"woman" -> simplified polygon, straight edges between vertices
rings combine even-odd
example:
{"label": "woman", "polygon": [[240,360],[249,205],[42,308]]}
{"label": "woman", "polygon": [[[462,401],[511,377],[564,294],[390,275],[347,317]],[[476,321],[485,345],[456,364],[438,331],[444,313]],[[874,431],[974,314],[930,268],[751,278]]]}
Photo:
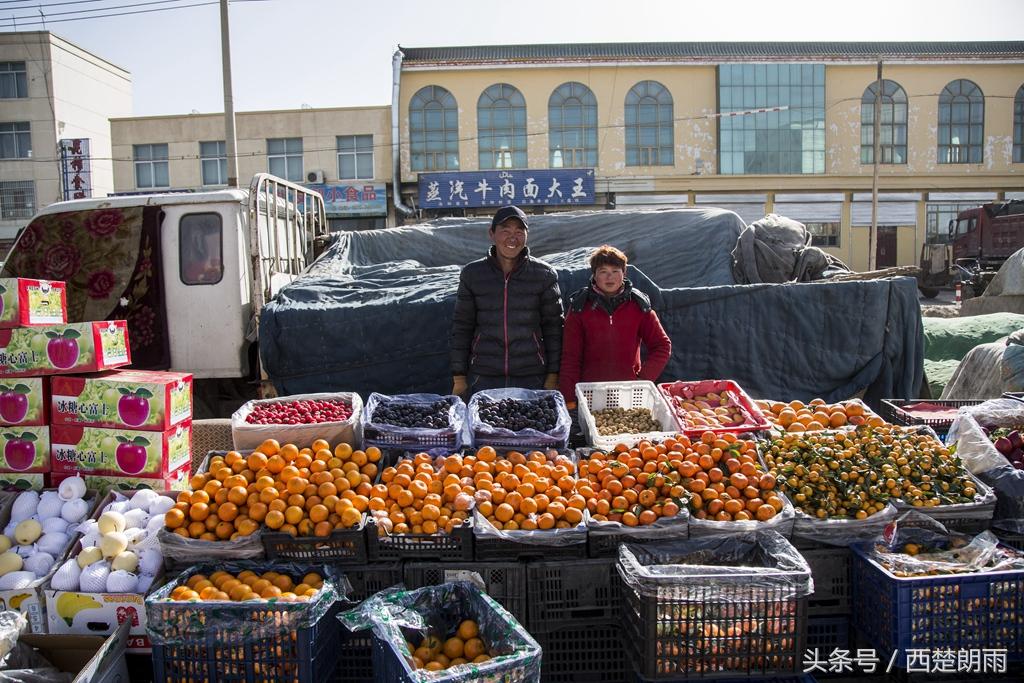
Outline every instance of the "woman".
{"label": "woman", "polygon": [[[656,381],[671,357],[671,341],[664,330],[646,295],[634,289],[625,276],[627,257],[622,251],[605,244],[592,253],[589,260],[592,274],[591,284],[571,295],[564,329],[560,377],[560,389],[571,409],[575,407],[577,382],[644,380]],[[641,343],[647,350],[647,360],[642,363],[640,352]]]}

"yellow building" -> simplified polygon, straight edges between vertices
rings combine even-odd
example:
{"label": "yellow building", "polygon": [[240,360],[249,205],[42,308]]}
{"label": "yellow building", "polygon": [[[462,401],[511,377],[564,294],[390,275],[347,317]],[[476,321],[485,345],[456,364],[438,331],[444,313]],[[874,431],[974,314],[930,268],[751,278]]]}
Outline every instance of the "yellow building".
{"label": "yellow building", "polygon": [[[389,222],[386,181],[391,176],[390,109],[384,105],[373,107],[329,108],[241,112],[236,115],[236,147],[239,183],[245,186],[254,174],[269,172],[289,180],[320,188],[327,201],[328,216],[333,229],[384,228]],[[117,192],[199,191],[226,187],[227,177],[224,114],[195,114],[137,117],[111,119],[110,126],[114,144],[114,185]]]}
{"label": "yellow building", "polygon": [[[554,175],[560,194],[545,203],[545,186],[524,204],[535,211],[636,206],[722,206],[736,211],[748,222],[773,211],[807,223],[817,243],[856,269],[867,269],[874,151],[874,108],[878,62],[882,62],[877,267],[916,264],[924,240],[940,240],[958,210],[990,200],[1024,197],[1024,42],[958,43],[648,43],[401,48],[395,64],[400,79],[399,116],[401,210],[408,222],[436,216],[493,213],[495,181],[518,186],[520,205],[527,176]],[[594,190],[570,205],[571,174],[559,178],[560,169],[591,170]]]}

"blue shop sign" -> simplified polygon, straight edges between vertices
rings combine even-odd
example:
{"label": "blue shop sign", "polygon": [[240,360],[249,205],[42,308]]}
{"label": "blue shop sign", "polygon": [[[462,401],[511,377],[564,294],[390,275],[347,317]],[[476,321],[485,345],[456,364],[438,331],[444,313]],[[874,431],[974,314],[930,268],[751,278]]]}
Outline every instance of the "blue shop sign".
{"label": "blue shop sign", "polygon": [[546,169],[542,170],[495,170],[468,172],[419,173],[419,206],[424,209],[439,208],[488,207],[514,204],[519,206],[536,205],[582,205],[595,203],[594,169]]}

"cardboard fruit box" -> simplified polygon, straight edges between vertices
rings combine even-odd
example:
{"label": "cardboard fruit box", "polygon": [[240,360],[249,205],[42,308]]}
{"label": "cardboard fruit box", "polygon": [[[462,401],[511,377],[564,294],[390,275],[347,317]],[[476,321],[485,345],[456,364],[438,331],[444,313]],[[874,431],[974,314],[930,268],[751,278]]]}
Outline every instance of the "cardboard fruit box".
{"label": "cardboard fruit box", "polygon": [[80,373],[111,369],[130,364],[131,360],[126,320],[116,320],[28,328],[0,329],[0,377],[25,377],[43,375]]}
{"label": "cardboard fruit box", "polygon": [[0,425],[25,427],[32,426],[45,426],[49,424],[49,383],[46,377],[27,377],[25,378],[0,380]]}
{"label": "cardboard fruit box", "polygon": [[51,471],[60,474],[102,475],[162,479],[191,462],[191,420],[163,432],[112,429],[99,427],[59,426],[51,427]]}
{"label": "cardboard fruit box", "polygon": [[24,473],[44,473],[50,471],[50,427],[0,427],[0,472],[9,474]]}
{"label": "cardboard fruit box", "polygon": [[59,672],[69,674],[68,679],[73,683],[119,683],[130,680],[125,654],[126,647],[130,641],[127,626],[123,626],[114,633],[107,637],[91,635],[48,635],[22,634],[19,638],[19,642],[30,646],[56,667]]}
{"label": "cardboard fruit box", "polygon": [[0,278],[0,328],[10,328],[30,326],[61,325],[67,322],[66,286],[64,282],[21,278]]}
{"label": "cardboard fruit box", "polygon": [[[117,370],[85,376],[55,376],[50,379],[51,422],[55,425],[74,425],[164,432],[192,417],[192,374],[131,370]],[[0,418],[3,418],[3,395],[0,393]]]}
{"label": "cardboard fruit box", "polygon": [[[96,491],[103,495],[112,490],[126,493],[143,488],[148,488],[159,491],[183,491],[188,490],[188,485],[191,475],[191,464],[187,463],[177,470],[162,478],[142,477],[126,477],[102,475],[87,475],[83,476],[88,489]],[[50,486],[59,486],[60,482],[75,475],[68,473],[50,473]]]}

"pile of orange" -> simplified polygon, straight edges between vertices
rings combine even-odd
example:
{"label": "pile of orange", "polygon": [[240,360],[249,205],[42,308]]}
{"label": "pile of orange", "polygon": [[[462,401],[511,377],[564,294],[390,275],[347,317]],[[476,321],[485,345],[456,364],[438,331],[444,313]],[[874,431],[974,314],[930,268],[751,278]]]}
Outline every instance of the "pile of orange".
{"label": "pile of orange", "polygon": [[576,481],[573,462],[566,455],[533,451],[527,454],[511,451],[499,458],[493,448],[485,446],[477,450],[472,466],[477,510],[498,530],[540,530],[572,528],[583,521],[586,499],[575,491]]}
{"label": "pile of orange", "polygon": [[762,469],[757,459],[756,443],[751,440],[742,440],[732,434],[717,434],[706,430],[698,440],[691,442],[686,436],[676,439],[676,456],[669,458],[683,478],[680,482],[690,494],[689,507],[693,518],[719,521],[767,521],[783,510],[784,502],[775,489],[776,479]]}
{"label": "pile of orange", "polygon": [[675,517],[688,502],[689,494],[681,482],[682,477],[671,460],[673,455],[681,460],[676,441],[671,439],[658,444],[642,441],[634,449],[619,443],[611,454],[595,451],[586,459],[581,459],[577,466],[578,476],[575,491],[584,498],[593,520],[619,522],[628,526],[646,526],[656,522],[663,517]]}
{"label": "pile of orange", "polygon": [[381,482],[370,488],[368,506],[375,521],[379,537],[389,535],[450,533],[469,519],[473,505],[472,468],[444,458],[440,467],[435,466],[433,459],[426,453],[418,453],[413,457],[400,460],[395,466],[387,467],[381,472]]}
{"label": "pile of orange", "polygon": [[372,480],[376,477],[381,453],[378,449],[354,450],[344,442],[332,450],[327,440],[317,440],[307,449],[269,439],[247,456],[235,451],[211,458],[208,472],[194,475],[190,483],[191,491],[179,494],[176,505],[165,514],[165,526],[183,537],[213,541],[231,540],[254,533],[260,526],[297,536],[327,537],[333,530],[358,526],[368,506]]}
{"label": "pile of orange", "polygon": [[322,577],[314,572],[309,573],[297,581],[285,574],[269,571],[260,575],[250,570],[244,570],[235,575],[222,571],[216,571],[209,575],[195,574],[184,583],[174,588],[169,599],[173,601],[228,601],[241,602],[255,600],[275,600],[285,602],[300,602],[309,601],[323,585]]}
{"label": "pile of orange", "polygon": [[423,639],[417,647],[411,642],[406,642],[415,668],[430,671],[440,671],[466,663],[482,663],[491,659],[492,655],[480,636],[477,623],[472,620],[463,620],[451,636],[443,641],[439,637],[429,636]]}
{"label": "pile of orange", "polygon": [[829,404],[818,397],[806,404],[797,400],[787,402],[759,400],[755,402],[769,421],[787,431],[792,432],[818,431],[826,429],[836,429],[847,425],[858,426],[865,424],[874,427],[879,427],[885,424],[883,419],[867,410],[859,401],[851,401]]}
{"label": "pile of orange", "polygon": [[483,446],[474,454],[454,454],[433,459],[427,453],[420,453],[383,470],[380,483],[372,487],[369,504],[376,521],[379,535],[448,533],[468,519],[474,506],[499,531],[570,528],[582,523],[586,500],[575,492],[574,466],[567,456],[536,451],[525,454],[513,451],[499,458],[493,447]]}

